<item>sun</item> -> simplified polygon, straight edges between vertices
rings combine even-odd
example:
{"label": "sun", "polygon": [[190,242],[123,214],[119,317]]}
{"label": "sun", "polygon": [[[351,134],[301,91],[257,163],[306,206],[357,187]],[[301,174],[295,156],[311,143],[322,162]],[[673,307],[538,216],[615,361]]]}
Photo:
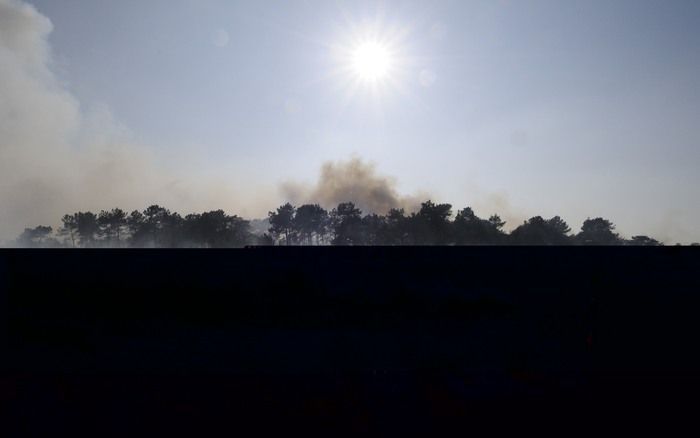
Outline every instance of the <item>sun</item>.
{"label": "sun", "polygon": [[391,70],[392,64],[392,56],[389,48],[376,41],[368,41],[357,45],[352,52],[351,59],[351,64],[354,74],[360,79],[364,81],[374,82],[387,79]]}
{"label": "sun", "polygon": [[331,66],[326,77],[333,79],[338,91],[343,95],[344,104],[356,99],[371,99],[376,103],[398,94],[405,95],[412,67],[412,63],[407,44],[411,29],[399,23],[386,22],[379,17],[374,20],[370,19],[355,21],[351,20],[337,28],[337,34],[324,44],[329,50]]}

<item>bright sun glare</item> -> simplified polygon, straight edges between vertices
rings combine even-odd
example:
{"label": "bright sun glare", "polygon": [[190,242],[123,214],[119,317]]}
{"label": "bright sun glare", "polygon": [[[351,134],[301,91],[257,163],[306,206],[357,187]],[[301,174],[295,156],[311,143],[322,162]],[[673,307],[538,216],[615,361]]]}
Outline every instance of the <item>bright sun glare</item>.
{"label": "bright sun glare", "polygon": [[329,45],[335,66],[331,74],[337,81],[339,88],[345,95],[346,102],[356,97],[371,96],[377,102],[395,92],[405,93],[404,87],[407,74],[406,40],[408,33],[406,29],[397,25],[385,24],[378,20],[361,22],[344,28],[339,28],[339,35],[335,44]]}
{"label": "bright sun glare", "polygon": [[377,42],[365,42],[356,47],[352,54],[352,66],[355,73],[360,79],[367,81],[377,81],[386,79],[390,71],[392,62],[391,55],[388,49]]}

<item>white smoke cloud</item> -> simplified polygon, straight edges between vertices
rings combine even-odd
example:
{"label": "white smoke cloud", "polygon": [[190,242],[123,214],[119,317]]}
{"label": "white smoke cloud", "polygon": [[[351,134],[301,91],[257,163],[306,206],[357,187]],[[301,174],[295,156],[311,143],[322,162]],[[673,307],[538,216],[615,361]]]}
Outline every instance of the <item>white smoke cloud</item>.
{"label": "white smoke cloud", "polygon": [[[26,227],[41,225],[56,225],[63,214],[79,210],[98,210],[120,206],[127,209],[144,207],[157,202],[172,208],[212,207],[216,200],[236,198],[218,183],[216,190],[208,190],[210,183],[203,180],[183,181],[159,168],[145,145],[140,144],[132,133],[113,118],[108,108],[85,109],[59,81],[51,70],[52,60],[48,39],[53,27],[50,20],[22,0],[0,0],[0,241],[13,239]],[[207,193],[200,197],[192,193]]]}

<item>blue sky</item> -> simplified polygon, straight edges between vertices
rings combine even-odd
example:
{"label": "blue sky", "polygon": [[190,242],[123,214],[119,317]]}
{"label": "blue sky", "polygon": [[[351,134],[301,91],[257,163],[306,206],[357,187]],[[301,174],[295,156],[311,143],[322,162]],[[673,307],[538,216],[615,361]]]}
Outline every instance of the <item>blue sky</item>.
{"label": "blue sky", "polygon": [[[700,240],[700,30],[700,1],[627,0],[599,1],[466,1],[354,1],[83,0],[32,0],[32,4],[54,24],[49,39],[53,52],[52,69],[84,108],[104,106],[152,152],[160,163],[179,174],[209,174],[250,191],[273,192],[282,181],[314,181],[323,162],[357,156],[376,163],[378,171],[396,177],[401,193],[424,191],[459,208],[474,204],[483,216],[505,208],[514,221],[534,214],[563,216],[576,229],[587,216],[609,216],[626,235],[644,233],[678,241]],[[390,85],[349,89],[349,78],[339,74],[332,48],[357,37],[363,22],[382,35],[400,35],[395,46],[400,55]]]}

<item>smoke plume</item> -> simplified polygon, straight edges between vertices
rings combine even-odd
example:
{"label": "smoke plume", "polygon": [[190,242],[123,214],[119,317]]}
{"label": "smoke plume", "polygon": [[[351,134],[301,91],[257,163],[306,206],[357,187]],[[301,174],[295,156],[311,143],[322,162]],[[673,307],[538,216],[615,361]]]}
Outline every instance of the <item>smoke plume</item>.
{"label": "smoke plume", "polygon": [[335,207],[342,202],[352,202],[365,213],[386,214],[391,208],[403,208],[408,211],[413,211],[420,207],[420,202],[430,198],[425,194],[417,194],[413,196],[403,196],[398,193],[395,179],[378,173],[373,163],[366,162],[359,158],[352,158],[346,161],[327,162],[322,165],[319,178],[315,185],[310,186],[294,182],[288,182],[282,185],[282,191],[284,198],[296,204],[317,203],[328,209]]}
{"label": "smoke plume", "polygon": [[182,181],[157,166],[147,147],[139,142],[129,130],[115,121],[107,108],[84,109],[52,72],[52,57],[48,39],[53,27],[51,21],[22,0],[0,0],[0,241],[15,238],[23,228],[41,225],[55,225],[63,214],[79,210],[97,211],[118,206],[125,208],[140,208],[157,202],[172,208],[213,206],[211,196],[192,196],[195,192],[216,193],[217,200],[234,198],[231,193],[221,193],[222,189],[206,191],[207,182]]}

